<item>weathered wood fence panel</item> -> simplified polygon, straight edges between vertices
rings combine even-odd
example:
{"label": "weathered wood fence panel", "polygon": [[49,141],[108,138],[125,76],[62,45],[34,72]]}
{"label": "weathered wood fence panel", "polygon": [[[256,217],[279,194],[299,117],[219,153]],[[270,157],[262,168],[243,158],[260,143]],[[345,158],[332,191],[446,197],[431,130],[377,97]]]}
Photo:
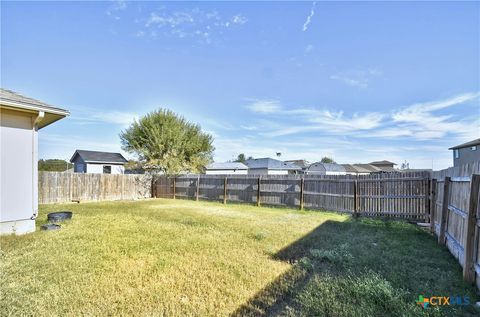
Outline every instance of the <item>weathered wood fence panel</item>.
{"label": "weathered wood fence panel", "polygon": [[355,177],[350,175],[336,176],[267,175],[262,176],[246,175],[187,175],[169,178],[158,177],[154,183],[155,197],[174,197],[198,200],[204,200],[240,202],[262,205],[281,206],[338,211],[352,213],[365,216],[384,216],[422,221],[428,219],[430,213],[429,200],[430,191],[429,184],[429,173],[395,173]]}
{"label": "weathered wood fence panel", "polygon": [[480,289],[480,210],[479,206],[480,186],[480,162],[475,163],[431,173],[435,185],[433,189],[435,199],[432,203],[434,206],[434,222],[432,226],[440,244],[445,244],[449,250],[458,261],[463,268],[464,274],[464,279],[469,282],[475,282]]}
{"label": "weathered wood fence panel", "polygon": [[39,172],[38,181],[38,196],[40,204],[57,203],[76,201],[94,201],[111,200],[134,199],[148,198],[152,196],[151,191],[151,185],[152,177],[147,175],[121,175],[99,174],[66,173],[56,172]]}

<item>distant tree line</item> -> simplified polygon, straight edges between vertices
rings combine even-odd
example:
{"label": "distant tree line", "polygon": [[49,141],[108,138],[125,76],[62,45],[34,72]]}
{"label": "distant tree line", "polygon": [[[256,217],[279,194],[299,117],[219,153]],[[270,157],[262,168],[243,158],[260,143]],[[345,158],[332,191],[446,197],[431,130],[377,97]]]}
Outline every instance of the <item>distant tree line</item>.
{"label": "distant tree line", "polygon": [[69,169],[73,168],[73,164],[65,160],[59,159],[40,159],[38,162],[38,170],[41,171],[48,171],[63,172]]}

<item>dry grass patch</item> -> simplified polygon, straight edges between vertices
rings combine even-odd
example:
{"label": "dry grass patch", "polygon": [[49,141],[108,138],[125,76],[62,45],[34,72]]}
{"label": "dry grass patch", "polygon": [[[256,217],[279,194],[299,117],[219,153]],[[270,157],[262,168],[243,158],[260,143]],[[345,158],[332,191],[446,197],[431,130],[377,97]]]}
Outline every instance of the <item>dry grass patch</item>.
{"label": "dry grass patch", "polygon": [[[213,203],[158,199],[133,202],[108,202],[42,206],[38,226],[45,222],[47,212],[69,209],[74,212],[73,220],[64,223],[60,231],[40,232],[18,237],[1,236],[1,260],[0,311],[6,315],[68,316],[91,315],[181,316],[231,315],[345,315],[358,314],[381,315],[395,306],[410,315],[425,313],[414,303],[419,292],[431,289],[475,296],[470,288],[461,282],[460,268],[444,249],[438,248],[431,236],[407,224],[390,224],[379,221],[352,221],[345,215],[321,212],[301,212],[290,209],[261,208],[245,205],[224,205]],[[340,298],[346,291],[358,307],[339,302],[327,305],[322,299]],[[387,305],[380,300],[395,298],[395,302]],[[406,267],[406,262],[418,268],[419,272]],[[371,297],[361,298],[366,292]],[[443,313],[437,309],[433,314]]]}

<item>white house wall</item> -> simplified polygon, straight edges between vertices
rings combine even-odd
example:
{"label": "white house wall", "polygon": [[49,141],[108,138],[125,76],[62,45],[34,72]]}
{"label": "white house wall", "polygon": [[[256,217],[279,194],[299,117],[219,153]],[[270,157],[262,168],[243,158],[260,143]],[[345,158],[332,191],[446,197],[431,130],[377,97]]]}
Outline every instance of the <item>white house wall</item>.
{"label": "white house wall", "polygon": [[33,122],[34,118],[32,114],[12,110],[0,109],[0,177],[1,181],[0,186],[0,233],[13,233],[20,234],[35,231],[35,221],[31,218],[38,212],[37,193],[37,133],[33,128]]}
{"label": "white house wall", "polygon": [[122,165],[112,165],[111,172],[111,174],[124,174],[124,166]]}
{"label": "white house wall", "polygon": [[103,173],[103,164],[92,164],[88,163],[86,167],[86,173]]}
{"label": "white house wall", "polygon": [[346,175],[346,172],[338,172],[326,171],[324,175]]}
{"label": "white house wall", "polygon": [[111,174],[124,174],[124,166],[122,165],[101,164],[96,164],[88,163],[86,167],[86,173],[103,173],[103,167],[106,166],[111,166]]}
{"label": "white house wall", "polygon": [[277,170],[259,169],[249,169],[248,172],[249,175],[289,175],[288,170]]}

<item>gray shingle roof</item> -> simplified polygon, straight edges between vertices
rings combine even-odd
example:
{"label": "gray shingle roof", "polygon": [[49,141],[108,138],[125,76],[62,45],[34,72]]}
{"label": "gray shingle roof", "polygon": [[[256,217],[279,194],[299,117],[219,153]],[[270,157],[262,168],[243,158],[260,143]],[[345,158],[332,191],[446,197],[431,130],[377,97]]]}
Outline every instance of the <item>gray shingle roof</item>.
{"label": "gray shingle roof", "polygon": [[7,102],[16,103],[34,106],[44,108],[52,111],[65,113],[67,115],[69,111],[56,107],[55,107],[46,103],[33,98],[27,97],[20,94],[4,88],[0,88],[0,100],[3,102]]}
{"label": "gray shingle roof", "polygon": [[297,160],[287,160],[284,162],[289,163],[290,163],[300,167],[303,169],[304,168],[308,168],[310,164],[308,161],[301,159]]}
{"label": "gray shingle roof", "polygon": [[208,164],[205,168],[208,170],[247,170],[248,168],[245,164],[238,162],[227,162],[223,163],[217,162],[213,162],[215,163]]}
{"label": "gray shingle roof", "polygon": [[368,164],[375,165],[396,165],[398,164],[385,160],[381,160],[383,161],[377,161],[371,162]]}
{"label": "gray shingle roof", "polygon": [[334,163],[326,163],[318,162],[311,164],[307,171],[317,171],[336,172],[346,172],[346,170],[342,165]]}
{"label": "gray shingle roof", "polygon": [[458,145],[450,148],[448,149],[451,150],[463,148],[468,147],[479,145],[480,145],[480,138]]}
{"label": "gray shingle roof", "polygon": [[361,168],[369,172],[382,172],[382,170],[380,168],[370,164],[354,164],[354,167],[357,168]]}
{"label": "gray shingle roof", "polygon": [[326,171],[329,172],[345,172],[345,168],[342,165],[334,163],[322,163],[325,168]]}
{"label": "gray shingle roof", "polygon": [[310,172],[325,172],[326,170],[323,164],[324,163],[318,162],[310,165],[307,170]]}
{"label": "gray shingle roof", "polygon": [[77,150],[69,161],[73,163],[76,156],[80,156],[84,162],[89,163],[101,162],[102,163],[110,163],[123,164],[128,162],[123,156],[123,155],[119,153],[105,152],[93,151],[81,150]]}
{"label": "gray shingle roof", "polygon": [[42,128],[48,125],[69,115],[68,111],[63,109],[52,106],[48,104],[32,98],[24,96],[15,92],[6,89],[0,88],[0,107],[4,107],[12,109],[20,109],[23,111],[27,111],[37,113],[43,112],[44,114],[43,118],[37,122],[37,127]]}
{"label": "gray shingle roof", "polygon": [[354,165],[348,164],[342,164],[343,168],[344,167],[346,172],[349,173],[357,173],[359,172],[358,169],[353,166]]}
{"label": "gray shingle roof", "polygon": [[258,159],[251,159],[246,161],[244,165],[247,165],[249,169],[259,169],[280,170],[301,170],[301,168],[291,163],[281,161],[270,158],[260,158]]}

